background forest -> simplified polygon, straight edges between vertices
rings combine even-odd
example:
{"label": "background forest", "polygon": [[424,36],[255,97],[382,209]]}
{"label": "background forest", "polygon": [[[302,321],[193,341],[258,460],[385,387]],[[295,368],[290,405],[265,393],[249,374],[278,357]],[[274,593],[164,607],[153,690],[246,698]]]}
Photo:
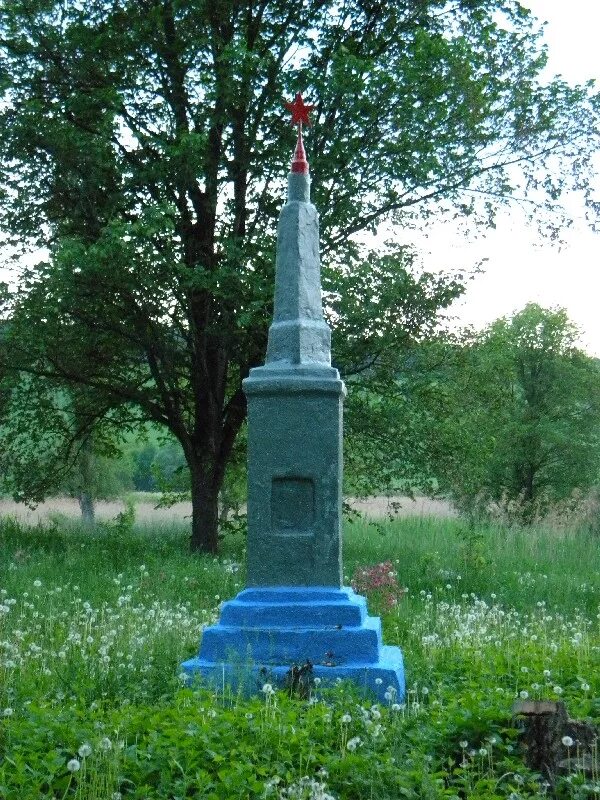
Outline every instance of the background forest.
{"label": "background forest", "polygon": [[[21,0],[0,5],[0,150],[0,228],[6,253],[19,267],[2,294],[0,353],[0,472],[6,492],[33,502],[71,486],[85,505],[119,485],[190,487],[192,549],[217,552],[220,497],[243,471],[246,404],[240,381],[263,360],[272,304],[275,231],[293,140],[281,103],[300,89],[315,107],[307,138],[314,201],[320,212],[325,310],[334,331],[334,360],[348,386],[346,464],[348,492],[358,494],[438,488],[471,513],[500,504],[526,521],[592,485],[596,471],[594,363],[576,348],[576,335],[562,311],[530,307],[480,333],[448,334],[448,309],[477,271],[475,265],[453,274],[428,272],[398,235],[443,213],[460,220],[468,234],[492,225],[500,209],[516,204],[544,235],[555,236],[570,222],[559,200],[573,191],[584,200],[591,225],[596,221],[593,158],[598,149],[600,100],[592,82],[577,87],[545,73],[547,57],[539,21],[517,0],[473,0],[377,3],[202,2],[62,3]],[[39,257],[19,261],[28,250]]]}

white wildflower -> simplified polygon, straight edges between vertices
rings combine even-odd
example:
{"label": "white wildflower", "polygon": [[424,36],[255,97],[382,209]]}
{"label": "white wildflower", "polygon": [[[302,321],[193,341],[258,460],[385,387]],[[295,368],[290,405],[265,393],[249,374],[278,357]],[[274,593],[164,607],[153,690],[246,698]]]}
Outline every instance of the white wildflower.
{"label": "white wildflower", "polygon": [[564,736],[563,736],[561,740],[563,745],[568,748],[572,747],[574,743],[574,741],[570,736],[566,735]]}

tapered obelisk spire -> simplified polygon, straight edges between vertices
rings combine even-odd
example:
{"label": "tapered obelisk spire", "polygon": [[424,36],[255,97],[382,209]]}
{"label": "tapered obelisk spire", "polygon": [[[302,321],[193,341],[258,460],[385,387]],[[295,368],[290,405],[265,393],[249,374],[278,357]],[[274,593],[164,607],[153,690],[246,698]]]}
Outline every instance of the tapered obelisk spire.
{"label": "tapered obelisk spire", "polygon": [[310,182],[309,167],[302,139],[302,124],[309,124],[308,112],[313,108],[304,104],[301,95],[297,94],[295,100],[285,105],[292,113],[292,123],[298,124],[298,137],[288,177],[287,202],[281,212],[278,228],[274,314],[270,330],[266,363],[284,365],[313,363],[330,365],[331,360],[331,333],[323,317],[320,278],[318,212],[310,202]]}

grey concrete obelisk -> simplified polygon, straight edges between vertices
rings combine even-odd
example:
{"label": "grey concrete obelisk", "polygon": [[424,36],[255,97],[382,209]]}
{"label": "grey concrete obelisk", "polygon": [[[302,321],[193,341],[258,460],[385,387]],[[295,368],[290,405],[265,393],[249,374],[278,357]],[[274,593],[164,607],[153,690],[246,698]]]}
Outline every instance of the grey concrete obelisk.
{"label": "grey concrete obelisk", "polygon": [[323,317],[320,274],[318,212],[310,200],[310,179],[300,132],[288,183],[288,196],[280,216],[278,228],[274,316],[270,331],[265,365],[252,370],[243,385],[248,401],[249,448],[248,457],[248,586],[341,586],[342,426],[342,405],[345,389],[337,370],[331,367],[331,333]]}
{"label": "grey concrete obelisk", "polygon": [[223,605],[219,622],[203,631],[198,655],[181,664],[186,676],[198,676],[214,687],[234,686],[245,691],[259,691],[265,679],[284,684],[292,666],[303,665],[322,681],[350,680],[379,697],[403,699],[405,686],[401,648],[383,645],[380,618],[369,616],[365,599],[342,585],[341,544],[342,472],[342,402],[346,389],[330,362],[330,331],[323,317],[318,244],[318,213],[310,201],[310,179],[301,136],[301,122],[309,111],[298,94],[293,104],[287,104],[300,128],[288,185],[288,197],[280,216],[278,229],[274,318],[270,328],[266,364],[253,370],[243,384],[248,400],[248,587]]}

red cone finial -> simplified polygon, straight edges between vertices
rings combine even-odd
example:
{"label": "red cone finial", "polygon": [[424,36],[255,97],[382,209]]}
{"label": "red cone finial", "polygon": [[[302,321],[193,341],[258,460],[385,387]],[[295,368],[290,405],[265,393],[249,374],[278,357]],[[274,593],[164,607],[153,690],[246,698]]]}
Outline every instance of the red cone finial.
{"label": "red cone finial", "polygon": [[291,172],[296,173],[309,174],[309,167],[303,143],[301,124],[298,125],[298,135],[295,152],[294,153],[291,166]]}
{"label": "red cone finial", "polygon": [[291,112],[292,116],[291,122],[298,125],[298,135],[296,147],[292,161],[291,170],[294,173],[308,174],[309,170],[309,166],[307,161],[302,138],[302,124],[310,125],[309,113],[315,106],[305,105],[300,93],[297,93],[293,102],[285,103],[286,108]]}

